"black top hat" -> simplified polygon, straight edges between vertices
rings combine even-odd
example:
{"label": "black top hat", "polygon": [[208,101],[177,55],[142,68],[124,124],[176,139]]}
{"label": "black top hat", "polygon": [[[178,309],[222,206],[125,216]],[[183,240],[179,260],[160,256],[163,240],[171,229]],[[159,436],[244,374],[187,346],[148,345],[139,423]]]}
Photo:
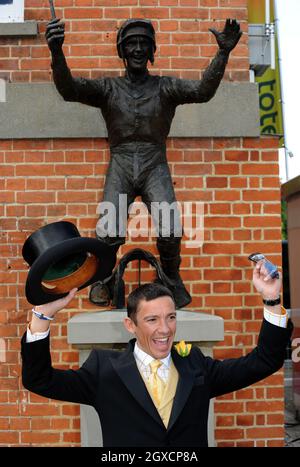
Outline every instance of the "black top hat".
{"label": "black top hat", "polygon": [[115,250],[103,241],[93,238],[81,237],[75,225],[66,221],[59,221],[47,225],[39,229],[29,236],[23,246],[22,253],[23,257],[30,267],[26,283],[26,297],[31,304],[39,305],[53,301],[64,296],[74,287],[81,289],[97,281],[102,280],[110,275],[115,264],[116,260]]}

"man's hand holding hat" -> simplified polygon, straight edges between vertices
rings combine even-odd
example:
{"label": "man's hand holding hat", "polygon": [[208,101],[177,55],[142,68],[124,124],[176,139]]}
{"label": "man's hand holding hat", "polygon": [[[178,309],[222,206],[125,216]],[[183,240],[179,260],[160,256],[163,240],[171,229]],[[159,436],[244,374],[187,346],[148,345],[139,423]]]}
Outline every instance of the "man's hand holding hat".
{"label": "man's hand holding hat", "polygon": [[78,289],[74,287],[68,294],[67,296],[46,304],[37,306],[33,309],[44,316],[43,320],[33,313],[32,318],[30,325],[30,330],[32,334],[37,333],[44,332],[48,330],[50,321],[54,318],[57,312],[65,308],[71,301],[74,297]]}

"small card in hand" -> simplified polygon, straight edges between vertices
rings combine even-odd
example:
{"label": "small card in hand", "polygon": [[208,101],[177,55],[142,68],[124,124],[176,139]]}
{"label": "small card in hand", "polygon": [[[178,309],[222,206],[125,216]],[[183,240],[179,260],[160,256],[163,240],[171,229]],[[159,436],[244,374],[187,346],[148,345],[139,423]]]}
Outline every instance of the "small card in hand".
{"label": "small card in hand", "polygon": [[277,266],[272,263],[268,260],[266,258],[263,254],[259,253],[254,253],[250,255],[249,255],[248,259],[256,263],[262,260],[264,261],[264,265],[266,268],[271,278],[279,278],[279,274],[278,271]]}

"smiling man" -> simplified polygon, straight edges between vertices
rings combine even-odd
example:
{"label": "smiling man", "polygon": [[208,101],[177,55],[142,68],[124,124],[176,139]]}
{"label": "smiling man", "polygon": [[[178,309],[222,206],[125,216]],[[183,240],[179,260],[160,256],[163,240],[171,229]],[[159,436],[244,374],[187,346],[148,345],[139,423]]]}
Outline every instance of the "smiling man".
{"label": "smiling man", "polygon": [[90,405],[94,407],[100,418],[104,446],[117,446],[196,447],[207,446],[207,425],[210,399],[251,385],[277,371],[284,362],[286,347],[291,334],[291,327],[287,322],[287,316],[280,306],[281,277],[271,279],[261,260],[253,269],[253,284],[264,302],[264,317],[257,345],[250,353],[240,358],[220,360],[205,356],[198,347],[192,347],[188,355],[184,357],[177,353],[173,345],[176,331],[176,314],[174,300],[169,290],[158,283],[146,284],[136,289],[128,296],[127,315],[124,320],[125,327],[134,337],[124,351],[108,350],[93,350],[87,360],[79,370],[60,370],[52,367],[49,343],[49,323],[54,319],[57,312],[67,306],[76,293],[76,289],[72,290],[67,297],[35,308],[31,322],[22,340],[23,384],[29,390],[48,398]]}
{"label": "smiling man", "polygon": [[128,316],[124,321],[124,325],[129,332],[135,335],[139,349],[156,359],[161,359],[165,358],[170,354],[176,331],[176,313],[174,300],[170,292],[164,287],[160,287],[156,284],[150,284],[139,288],[129,296],[127,306]]}
{"label": "smiling man", "polygon": [[[207,102],[214,96],[223,77],[230,53],[237,44],[242,34],[238,21],[227,19],[223,32],[210,28],[215,37],[218,45],[217,53],[204,73],[202,80],[185,80],[173,77],[151,75],[148,70],[148,61],[153,65],[156,48],[155,30],[150,20],[142,19],[130,19],[124,22],[117,33],[117,51],[125,66],[125,75],[121,77],[107,77],[91,79],[73,77],[67,65],[62,48],[64,40],[64,23],[56,19],[47,24],[46,37],[52,57],[53,78],[57,89],[65,100],[78,102],[101,109],[107,128],[111,157],[106,177],[103,195],[103,207],[109,202],[114,206],[114,222],[107,222],[107,216],[101,214],[96,229],[97,237],[110,244],[116,251],[125,241],[129,205],[139,196],[153,215],[157,230],[157,246],[163,271],[173,283],[172,292],[178,309],[190,303],[191,298],[182,281],[179,272],[182,231],[178,209],[174,209],[171,215],[165,215],[154,207],[161,204],[176,207],[176,199],[166,154],[166,142],[177,105]],[[91,287],[90,302],[101,305],[109,298],[103,297],[104,289],[100,282]],[[120,195],[126,198],[125,203],[120,203]]]}

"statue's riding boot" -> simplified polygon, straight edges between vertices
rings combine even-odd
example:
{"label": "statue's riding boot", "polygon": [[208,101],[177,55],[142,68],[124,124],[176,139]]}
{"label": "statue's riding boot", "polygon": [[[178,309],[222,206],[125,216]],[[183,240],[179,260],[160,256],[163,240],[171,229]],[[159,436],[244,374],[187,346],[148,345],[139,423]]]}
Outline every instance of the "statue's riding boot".
{"label": "statue's riding boot", "polygon": [[181,262],[180,251],[180,246],[181,238],[163,238],[163,239],[159,237],[157,241],[157,247],[160,254],[160,261],[164,272],[174,285],[170,286],[171,291],[174,297],[175,303],[177,308],[181,308],[187,305],[192,301],[191,297],[189,293],[186,289],[180,276],[179,267]]}
{"label": "statue's riding boot", "polygon": [[[100,281],[95,282],[91,287],[89,294],[89,301],[94,304],[100,306],[109,306],[111,300],[113,296],[114,282],[114,274]],[[122,243],[113,244],[109,241],[107,242],[112,248],[112,252],[116,255],[118,250]],[[102,238],[101,240],[106,242],[106,238]]]}

